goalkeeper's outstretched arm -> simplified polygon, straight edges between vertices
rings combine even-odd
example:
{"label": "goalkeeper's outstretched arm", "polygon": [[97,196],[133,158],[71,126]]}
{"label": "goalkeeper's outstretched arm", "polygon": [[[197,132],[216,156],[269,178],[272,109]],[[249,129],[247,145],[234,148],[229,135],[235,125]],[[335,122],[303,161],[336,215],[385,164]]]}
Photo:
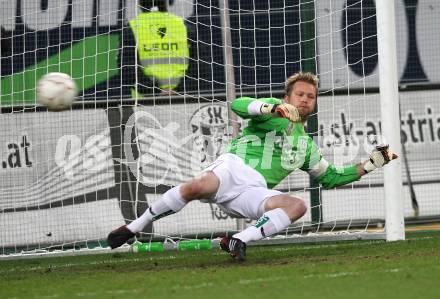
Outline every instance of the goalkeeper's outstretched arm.
{"label": "goalkeeper's outstretched arm", "polygon": [[273,117],[279,117],[288,119],[293,122],[300,122],[301,120],[298,110],[295,106],[287,103],[284,103],[278,99],[272,98],[268,98],[256,99],[248,97],[241,97],[234,100],[231,104],[231,109],[238,115],[243,119],[247,119],[251,118],[260,121],[265,121]]}
{"label": "goalkeeper's outstretched arm", "polygon": [[392,160],[397,158],[397,155],[389,150],[389,145],[382,145],[375,148],[370,155],[369,159],[362,163],[354,165],[338,168],[330,164],[323,158],[310,169],[308,171],[325,189],[329,189],[354,182],[360,179],[364,175],[378,168],[380,168],[387,164]]}

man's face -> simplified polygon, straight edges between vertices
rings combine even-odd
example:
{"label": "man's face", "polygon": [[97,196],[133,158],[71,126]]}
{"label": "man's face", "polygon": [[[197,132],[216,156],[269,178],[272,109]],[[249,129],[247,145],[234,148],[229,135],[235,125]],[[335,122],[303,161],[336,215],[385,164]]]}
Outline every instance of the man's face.
{"label": "man's face", "polygon": [[316,96],[317,96],[315,87],[311,84],[303,81],[297,81],[294,85],[290,94],[285,96],[284,99],[285,102],[294,105],[298,110],[300,115],[304,121],[308,119],[307,118],[313,111],[315,107],[316,103]]}

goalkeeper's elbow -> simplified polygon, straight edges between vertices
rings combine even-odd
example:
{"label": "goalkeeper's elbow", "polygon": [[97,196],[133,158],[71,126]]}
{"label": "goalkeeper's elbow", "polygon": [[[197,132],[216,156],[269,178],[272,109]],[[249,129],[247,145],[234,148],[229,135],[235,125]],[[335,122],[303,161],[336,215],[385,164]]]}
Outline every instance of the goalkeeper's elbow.
{"label": "goalkeeper's elbow", "polygon": [[327,189],[332,189],[336,187],[337,187],[337,185],[332,183],[326,182],[322,183],[321,184],[321,185],[324,189],[329,190]]}
{"label": "goalkeeper's elbow", "polygon": [[320,180],[316,178],[313,180],[320,185],[323,189],[332,189],[333,187],[333,183],[332,185],[329,181],[321,180]]}

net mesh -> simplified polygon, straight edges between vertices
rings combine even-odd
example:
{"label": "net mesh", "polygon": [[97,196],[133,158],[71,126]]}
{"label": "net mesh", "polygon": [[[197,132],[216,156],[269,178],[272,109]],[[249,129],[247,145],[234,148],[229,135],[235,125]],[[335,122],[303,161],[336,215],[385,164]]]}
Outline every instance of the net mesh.
{"label": "net mesh", "polygon": [[[1,33],[1,68],[0,103],[2,107],[0,138],[2,145],[0,171],[0,255],[19,255],[24,251],[105,247],[105,238],[111,230],[138,217],[167,190],[195,176],[219,156],[233,136],[233,125],[227,103],[227,83],[233,85],[237,96],[282,98],[285,79],[299,70],[312,71],[320,78],[318,111],[306,126],[326,159],[338,166],[357,163],[366,159],[380,133],[380,110],[378,89],[376,15],[373,1],[338,0],[308,1],[230,1],[228,10],[222,11],[218,1],[110,1],[76,0],[72,1],[4,1],[0,17]],[[295,171],[275,188],[302,197],[308,206],[308,212],[282,234],[299,239],[319,233],[327,235],[382,231],[385,214],[382,172],[377,171],[352,184],[332,190],[323,190],[318,186],[311,186],[308,175]],[[418,91],[401,92],[402,136],[422,218],[437,217],[440,213],[434,194],[439,192],[438,116],[440,112],[437,89],[427,91],[422,88]],[[148,225],[140,235],[142,239],[187,238],[214,238],[253,224],[251,220],[240,221],[226,214],[213,203],[190,202],[181,212]],[[67,72],[75,81],[81,94],[71,110],[50,113],[35,102],[35,87],[40,77],[49,72]],[[435,36],[417,32],[420,52],[398,50],[398,65],[402,83],[436,82]],[[406,49],[415,38],[414,33],[405,29],[416,19],[422,26],[435,21],[436,0],[416,6],[396,2],[397,41],[399,49]],[[151,26],[147,29],[128,23],[146,13],[168,12],[167,26]],[[177,32],[171,25],[170,14],[183,20],[187,36],[186,43],[177,45],[188,49],[175,55],[171,39]],[[226,82],[223,37],[230,34],[234,82]],[[406,218],[415,216],[406,184],[403,192]],[[153,63],[139,53],[139,48],[162,53]],[[177,67],[152,71],[148,66],[160,64],[158,58]],[[147,31],[158,41],[151,44],[139,34]],[[178,85],[171,91],[162,84],[176,79]],[[222,20],[229,17],[231,27],[222,27]],[[240,118],[236,124],[241,129],[247,124]]]}

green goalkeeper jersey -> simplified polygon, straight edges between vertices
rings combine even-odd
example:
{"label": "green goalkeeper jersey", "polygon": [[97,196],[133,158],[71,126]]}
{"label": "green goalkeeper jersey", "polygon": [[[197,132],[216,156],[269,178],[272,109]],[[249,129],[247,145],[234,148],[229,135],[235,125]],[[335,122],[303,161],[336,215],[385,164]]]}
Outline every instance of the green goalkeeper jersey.
{"label": "green goalkeeper jersey", "polygon": [[[268,187],[272,188],[279,183],[294,170],[300,169],[310,173],[320,167],[322,156],[315,142],[307,135],[302,124],[290,122],[288,119],[276,117],[269,115],[250,115],[248,107],[255,99],[247,97],[241,97],[233,101],[231,105],[232,110],[238,115],[244,119],[248,119],[248,124],[243,130],[241,134],[232,140],[226,150],[227,152],[235,154],[243,159],[247,165],[251,166],[265,178]],[[356,172],[355,166],[346,167],[341,169],[336,169],[333,165],[329,165],[326,161],[325,167],[318,172],[317,179],[320,183],[329,188],[348,183],[357,180],[359,177]],[[273,98],[264,98],[257,101],[272,104],[282,104],[281,100]]]}
{"label": "green goalkeeper jersey", "polygon": [[[236,114],[245,119],[249,119],[248,125],[244,129],[240,135],[232,140],[227,150],[229,152],[239,156],[250,166],[263,175],[270,189],[275,186],[294,170],[298,169],[307,170],[312,167],[321,160],[321,155],[312,139],[305,132],[302,123],[292,123],[288,119],[275,117],[268,115],[250,115],[248,111],[248,106],[254,99],[245,97],[241,97],[232,102],[232,109]],[[272,104],[279,104],[283,103],[279,99],[271,98],[264,98],[257,101]]]}

